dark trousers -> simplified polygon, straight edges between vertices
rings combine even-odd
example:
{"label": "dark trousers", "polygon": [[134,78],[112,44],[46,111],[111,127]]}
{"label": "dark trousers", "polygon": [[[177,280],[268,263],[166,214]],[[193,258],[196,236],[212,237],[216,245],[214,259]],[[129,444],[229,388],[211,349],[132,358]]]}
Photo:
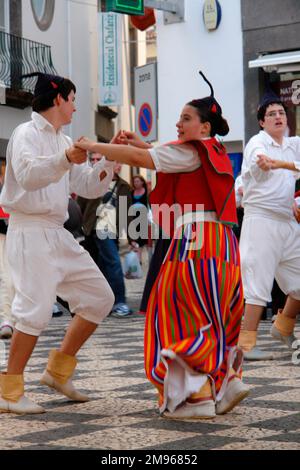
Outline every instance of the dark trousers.
{"label": "dark trousers", "polygon": [[142,299],[140,306],[140,312],[146,312],[149,298],[152,288],[156,280],[159,273],[160,269],[169,247],[172,239],[165,239],[159,238],[156,242],[155,248],[150,264],[148,271],[144,289]]}
{"label": "dark trousers", "polygon": [[102,240],[95,235],[94,238],[97,251],[96,263],[101,271],[108,282],[115,296],[115,303],[125,303],[125,286],[123,272],[120,257],[119,255],[117,241],[114,239],[106,238]]}

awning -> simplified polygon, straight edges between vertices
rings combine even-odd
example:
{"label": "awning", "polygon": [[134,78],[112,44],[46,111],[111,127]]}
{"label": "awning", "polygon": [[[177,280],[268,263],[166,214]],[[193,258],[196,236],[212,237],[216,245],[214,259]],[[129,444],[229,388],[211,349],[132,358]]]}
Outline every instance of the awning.
{"label": "awning", "polygon": [[275,71],[278,73],[282,73],[300,71],[300,50],[296,51],[280,53],[260,55],[257,59],[248,62],[249,68],[254,68],[261,67],[267,72],[271,72]]}

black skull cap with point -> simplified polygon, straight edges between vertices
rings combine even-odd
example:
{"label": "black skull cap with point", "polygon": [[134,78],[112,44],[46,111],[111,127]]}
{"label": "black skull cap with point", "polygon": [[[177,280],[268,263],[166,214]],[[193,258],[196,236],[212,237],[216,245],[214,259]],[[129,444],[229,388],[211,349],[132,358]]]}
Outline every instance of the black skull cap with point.
{"label": "black skull cap with point", "polygon": [[202,77],[205,82],[207,83],[210,88],[211,93],[210,96],[202,98],[196,101],[201,101],[201,103],[207,106],[211,112],[216,113],[222,115],[222,109],[221,107],[214,97],[214,90],[212,85],[203,73],[202,71],[199,71],[199,73]]}
{"label": "black skull cap with point", "polygon": [[282,100],[280,98],[274,91],[269,88],[265,93],[262,98],[259,105],[258,110],[260,110],[263,106],[267,107],[270,104],[274,104],[279,103],[277,104],[282,104]]}
{"label": "black skull cap with point", "polygon": [[37,81],[35,86],[34,95],[35,98],[46,94],[50,92],[55,91],[59,92],[59,87],[64,82],[64,78],[59,76],[48,74],[40,72],[36,72],[23,75],[22,74],[21,78],[26,78],[37,77]]}

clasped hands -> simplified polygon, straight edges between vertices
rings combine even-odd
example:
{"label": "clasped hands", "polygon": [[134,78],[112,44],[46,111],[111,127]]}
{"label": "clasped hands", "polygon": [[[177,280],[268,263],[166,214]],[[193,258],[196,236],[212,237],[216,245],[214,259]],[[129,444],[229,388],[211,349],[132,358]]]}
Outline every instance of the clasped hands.
{"label": "clasped hands", "polygon": [[[121,130],[111,139],[110,144],[125,145],[131,145],[137,147],[144,148],[149,146],[139,138],[135,132]],[[74,146],[79,149],[92,152],[94,151],[94,146],[98,144],[86,137],[82,136],[75,142]]]}
{"label": "clasped hands", "polygon": [[[102,153],[99,149],[100,146],[105,146],[106,144],[102,143],[98,143],[93,141],[86,137],[82,136],[73,144],[73,146],[66,150],[66,157],[71,163],[80,164],[87,160],[87,152],[96,153]],[[109,144],[122,145],[131,145],[135,147],[144,148],[148,148],[152,146],[146,143],[139,138],[136,133],[129,131],[120,130],[112,139]]]}

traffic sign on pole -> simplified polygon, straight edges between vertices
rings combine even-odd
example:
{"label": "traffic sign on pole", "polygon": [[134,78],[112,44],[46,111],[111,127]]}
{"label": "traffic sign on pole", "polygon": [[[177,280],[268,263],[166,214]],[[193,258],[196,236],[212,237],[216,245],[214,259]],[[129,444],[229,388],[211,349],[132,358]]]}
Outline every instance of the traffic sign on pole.
{"label": "traffic sign on pole", "polygon": [[141,139],[149,142],[153,142],[157,140],[157,74],[156,63],[151,63],[140,67],[136,67],[134,71],[135,81],[135,130]]}
{"label": "traffic sign on pole", "polygon": [[147,137],[151,132],[153,124],[153,113],[151,107],[148,103],[143,103],[141,107],[140,108],[138,118],[138,125],[139,131],[142,135],[143,137]]}

